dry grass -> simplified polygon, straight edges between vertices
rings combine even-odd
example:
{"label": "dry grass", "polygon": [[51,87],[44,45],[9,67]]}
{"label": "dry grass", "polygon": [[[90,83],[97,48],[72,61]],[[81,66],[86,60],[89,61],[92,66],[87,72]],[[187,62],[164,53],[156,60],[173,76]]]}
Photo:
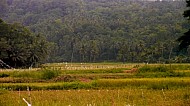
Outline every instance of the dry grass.
{"label": "dry grass", "polygon": [[[170,65],[152,64],[144,65],[146,64],[131,64],[109,63],[90,63],[86,64],[76,63],[55,63],[53,64],[46,64],[41,67],[47,67],[53,71],[58,69],[60,71],[59,76],[48,80],[41,80],[41,69],[25,69],[3,70],[0,71],[2,78],[0,78],[0,106],[24,106],[27,104],[21,99],[24,98],[28,101],[30,101],[29,92],[25,90],[29,86],[33,89],[30,91],[32,104],[34,106],[85,106],[89,105],[94,106],[124,106],[128,105],[135,106],[189,106],[190,102],[190,74],[189,76],[190,64],[174,64]],[[160,73],[156,71],[148,72],[144,72],[137,76],[138,71],[134,73],[125,73],[124,69],[125,70],[129,70],[133,68],[142,67],[140,66],[161,67],[166,67],[173,70],[174,72],[179,73],[180,76],[166,76],[162,77],[162,75],[158,76],[158,74],[164,74],[168,72],[168,71]],[[67,78],[68,82],[64,79]],[[8,77],[2,77],[8,75]],[[69,89],[71,90],[64,90]],[[23,90],[25,91],[18,91]]]}
{"label": "dry grass", "polygon": [[[163,90],[139,89],[133,89],[127,88],[129,89],[111,90],[63,90],[43,91],[44,90],[38,91],[30,91],[31,95],[32,105],[35,106],[70,106],[68,105],[75,106],[87,106],[87,104],[93,104],[96,106],[124,106],[128,104],[138,106],[188,106],[190,103],[190,93],[188,88],[184,89]],[[24,106],[25,104],[23,100],[22,102],[22,98],[26,98],[29,102],[30,98],[28,96],[28,92],[26,91],[10,91],[0,95],[0,104],[4,104],[1,106]]]}
{"label": "dry grass", "polygon": [[[43,67],[56,68],[60,68],[62,70],[85,70],[94,69],[92,70],[101,69],[106,69],[121,68],[125,68],[130,69],[136,66],[137,64],[133,64],[131,63],[132,64],[127,63],[129,64],[115,63],[53,63],[49,64],[44,64]],[[138,64],[139,65],[145,65],[143,64]]]}

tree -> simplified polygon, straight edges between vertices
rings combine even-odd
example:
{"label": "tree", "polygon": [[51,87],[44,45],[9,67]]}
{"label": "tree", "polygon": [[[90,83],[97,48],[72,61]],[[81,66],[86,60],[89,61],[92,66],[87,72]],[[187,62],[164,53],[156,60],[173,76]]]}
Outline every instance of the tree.
{"label": "tree", "polygon": [[[36,34],[41,33],[48,41],[53,43],[52,49],[47,62],[61,62],[65,61],[70,62],[88,62],[111,61],[140,62],[148,61],[151,62],[156,62],[160,59],[163,59],[163,62],[174,59],[177,54],[177,44],[170,46],[169,40],[175,40],[181,36],[187,26],[184,18],[181,14],[184,10],[186,3],[183,1],[172,2],[174,1],[162,2],[147,2],[136,0],[131,1],[127,0],[60,0],[0,0],[0,9],[3,5],[4,13],[0,12],[0,17],[11,23],[16,22],[22,23],[24,25]],[[41,47],[37,45],[41,43],[37,40],[32,43],[29,51],[25,48],[21,49],[22,52],[18,53],[14,52],[14,56],[11,54],[13,61],[24,60],[20,58],[27,57],[22,54],[25,50],[29,52],[29,58],[23,62],[31,65],[36,64],[42,59],[44,55],[40,55]],[[1,37],[0,47],[2,51],[1,56],[6,57],[7,55],[6,48],[13,49],[10,45],[10,42],[14,43],[17,47],[22,47],[23,45],[19,43],[19,40],[15,41],[17,39],[23,38],[20,36],[13,41],[9,41],[3,37]],[[30,39],[38,39],[36,35],[32,34],[36,38],[32,37]],[[15,35],[18,32],[13,31]]]}
{"label": "tree", "polygon": [[49,43],[42,37],[38,35],[37,36],[32,33],[25,27],[17,23],[11,24],[9,24],[5,23],[1,18],[0,21],[0,59],[4,62],[12,67],[18,68],[21,67],[29,67],[32,65],[34,65],[43,61],[47,56],[49,49]]}
{"label": "tree", "polygon": [[[187,49],[190,44],[190,28],[188,31],[184,33],[185,34],[177,39],[180,43],[179,46],[179,48],[180,50],[185,49]],[[187,5],[186,5],[188,8],[188,10],[184,11],[184,15],[183,13],[184,17],[186,17],[189,22],[190,20],[190,1],[188,0],[186,0]]]}

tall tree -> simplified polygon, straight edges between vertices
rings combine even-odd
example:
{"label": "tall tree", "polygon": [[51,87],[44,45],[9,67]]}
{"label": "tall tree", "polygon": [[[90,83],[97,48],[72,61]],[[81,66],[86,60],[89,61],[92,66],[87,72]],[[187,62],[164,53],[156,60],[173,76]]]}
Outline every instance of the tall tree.
{"label": "tall tree", "polygon": [[37,36],[33,34],[25,27],[17,23],[12,24],[8,24],[4,22],[4,21],[0,19],[0,59],[12,67],[18,68],[19,67],[28,67],[32,65],[34,65],[40,62],[46,58],[49,50],[48,45],[49,47],[49,44],[43,37]]}
{"label": "tall tree", "polygon": [[[190,28],[188,31],[184,33],[185,34],[177,39],[180,43],[179,46],[179,48],[180,50],[185,49],[187,49],[190,44]],[[186,5],[188,8],[188,10],[184,11],[184,12],[183,16],[184,14],[184,18],[185,16],[190,24],[190,0],[186,0],[187,5]]]}
{"label": "tall tree", "polygon": [[[3,16],[1,11],[0,13],[1,17],[10,23],[17,22],[21,23],[31,29],[35,33],[41,33],[46,37],[48,41],[53,42],[54,46],[49,57],[50,57],[48,62],[60,62],[64,61],[75,62],[120,61],[133,62],[143,62],[146,60],[150,62],[156,62],[160,60],[167,61],[169,56],[170,60],[175,59],[178,44],[171,45],[164,39],[175,40],[180,37],[184,30],[184,18],[181,14],[184,10],[186,3],[182,1],[155,2],[132,0],[0,0],[0,9],[2,6],[7,8]],[[43,44],[38,41],[34,41],[36,42],[30,49],[29,54],[32,53],[27,60],[33,61],[26,64],[31,64],[38,63],[39,58],[43,58],[39,51],[44,51],[38,46]],[[6,48],[11,48],[5,37],[1,37],[0,48],[6,51]],[[24,56],[20,53],[14,53],[18,55],[12,59],[17,60]],[[7,54],[3,51],[2,55],[4,58]],[[15,45],[20,47],[23,45],[17,44]],[[20,40],[12,42],[15,44]],[[27,50],[25,48],[21,51]],[[172,47],[172,49],[168,48]]]}

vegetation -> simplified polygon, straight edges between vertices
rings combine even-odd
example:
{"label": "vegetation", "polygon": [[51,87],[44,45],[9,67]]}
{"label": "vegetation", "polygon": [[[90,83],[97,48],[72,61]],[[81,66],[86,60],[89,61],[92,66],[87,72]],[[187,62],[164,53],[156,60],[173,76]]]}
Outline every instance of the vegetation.
{"label": "vegetation", "polygon": [[30,29],[33,32],[37,34],[40,33],[47,38],[47,40],[53,43],[51,52],[48,59],[48,62],[99,62],[107,61],[132,62],[148,62],[154,63],[158,62],[162,63],[164,62],[168,63],[175,62],[189,62],[189,58],[188,53],[178,53],[178,42],[175,40],[184,34],[183,33],[188,29],[188,25],[182,14],[185,9],[185,1],[162,1],[164,2],[155,1],[116,0],[44,0],[1,0],[1,4],[3,8],[0,17],[10,23],[18,22]]}
{"label": "vegetation", "polygon": [[[177,37],[181,44],[180,48],[185,45],[187,48],[188,42],[183,43],[183,38],[187,37],[189,31],[183,36],[179,38],[188,28],[187,22],[183,19],[182,14],[185,9],[185,1],[163,1],[107,0],[14,0],[0,0],[0,7],[0,72],[0,104],[6,106],[13,105],[15,106],[26,105],[23,100],[26,100],[33,105],[40,106],[44,105],[47,106],[79,106],[77,105],[86,106],[125,106],[137,105],[150,106],[163,106],[174,105],[185,106],[190,104],[190,64],[182,64],[182,62],[189,62],[189,49],[178,52],[178,44],[176,41]],[[44,62],[63,62],[61,63],[50,63],[38,65]],[[188,18],[189,9],[183,13]],[[133,62],[133,64],[126,64],[126,62]],[[34,69],[33,66],[40,66]],[[123,63],[115,63],[115,61],[119,62]],[[102,63],[94,63],[96,62],[104,62]],[[11,68],[9,69],[1,69],[3,68]]]}
{"label": "vegetation", "polygon": [[[133,64],[111,63],[87,63],[89,64],[69,63],[65,64],[63,63],[57,63],[52,64],[45,64],[42,68],[34,69],[5,69],[0,72],[0,83],[0,103],[5,105],[9,105],[14,104],[15,106],[20,105],[26,105],[22,99],[24,98],[31,103],[36,106],[47,105],[47,106],[58,105],[72,105],[70,106],[87,105],[110,106],[115,105],[140,105],[153,106],[151,105],[159,106],[162,104],[163,106],[174,105],[188,105],[190,100],[190,96],[189,92],[190,86],[190,64]],[[84,70],[81,66],[86,68]],[[138,69],[135,72],[134,69]]]}
{"label": "vegetation", "polygon": [[[123,64],[115,64],[116,68],[108,68],[108,66],[112,66],[114,64],[91,64],[91,67],[99,66],[99,69],[82,69],[78,65],[80,64],[72,64],[73,70],[59,67],[53,68],[51,64],[47,65],[40,69],[32,70],[20,69],[13,71],[4,71],[0,72],[0,76],[1,76],[0,80],[1,84],[0,88],[4,88],[9,89],[9,88],[18,90],[19,89],[24,88],[24,89],[28,86],[34,90],[41,89],[82,89],[80,88],[89,89],[97,89],[108,88],[106,89],[113,88],[123,88],[131,86],[143,88],[159,89],[164,88],[175,88],[188,87],[189,83],[190,72],[188,71],[190,66],[187,64],[172,64],[172,66],[168,65],[148,65],[138,64],[138,69],[132,67],[137,67],[137,65],[133,64],[125,64],[125,68],[120,68],[124,66]],[[102,68],[103,66],[107,66],[106,68]],[[65,66],[58,64],[61,66],[65,67]],[[37,84],[41,82],[43,84]],[[78,69],[75,67],[79,67]]]}
{"label": "vegetation", "polygon": [[[184,35],[179,38],[178,37],[178,41],[180,42],[180,50],[185,49],[187,49],[190,44],[190,28],[188,31],[184,33]],[[189,10],[190,5],[190,1],[188,0],[186,0],[186,3],[188,4],[186,4],[188,8],[188,10],[184,11],[184,15],[183,13],[184,17],[186,17],[188,20],[188,24],[190,20],[190,8]]]}
{"label": "vegetation", "polygon": [[[165,106],[172,105],[172,106],[176,105],[180,105],[185,106],[189,104],[190,96],[189,89],[183,89],[163,90],[152,90],[133,88],[134,89],[127,88],[129,89],[121,90],[62,90],[50,91],[52,90],[44,91],[45,90],[37,91],[32,91],[30,92],[31,94],[29,98],[29,92],[25,91],[19,92],[12,92],[12,91],[7,93],[3,91],[0,91],[0,92],[5,93],[0,95],[0,103],[2,104],[6,104],[10,106],[14,103],[14,106],[27,105],[23,102],[22,98],[24,98],[29,101],[31,96],[32,105],[37,106],[56,106],[79,106],[77,105],[84,106],[88,105],[103,106],[124,106],[128,105],[143,106],[153,106],[151,105],[157,106],[161,106],[159,105]],[[9,97],[9,99],[6,98]]]}
{"label": "vegetation", "polygon": [[21,25],[16,23],[12,24],[8,24],[4,22],[4,21],[0,19],[0,37],[1,35],[0,42],[0,68],[8,68],[15,67],[13,68],[24,67],[30,67],[35,66],[39,63],[42,63],[45,58],[47,58],[49,46],[48,42],[45,39],[45,38],[40,35],[35,35],[28,30],[28,29]]}

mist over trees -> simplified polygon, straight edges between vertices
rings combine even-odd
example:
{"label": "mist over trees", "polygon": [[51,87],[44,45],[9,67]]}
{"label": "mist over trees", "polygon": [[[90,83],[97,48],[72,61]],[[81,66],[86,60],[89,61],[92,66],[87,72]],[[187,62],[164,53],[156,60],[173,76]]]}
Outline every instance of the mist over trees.
{"label": "mist over trees", "polygon": [[120,62],[153,62],[151,63],[160,62],[189,62],[189,49],[187,49],[187,53],[178,53],[178,42],[175,41],[187,30],[188,26],[187,22],[183,17],[183,13],[186,9],[186,5],[185,1],[158,1],[112,0],[1,0],[0,6],[1,18],[10,23],[18,22],[30,29],[34,33],[37,35],[41,33],[49,42],[53,43],[51,47],[51,51],[46,62],[101,62],[105,61]]}

